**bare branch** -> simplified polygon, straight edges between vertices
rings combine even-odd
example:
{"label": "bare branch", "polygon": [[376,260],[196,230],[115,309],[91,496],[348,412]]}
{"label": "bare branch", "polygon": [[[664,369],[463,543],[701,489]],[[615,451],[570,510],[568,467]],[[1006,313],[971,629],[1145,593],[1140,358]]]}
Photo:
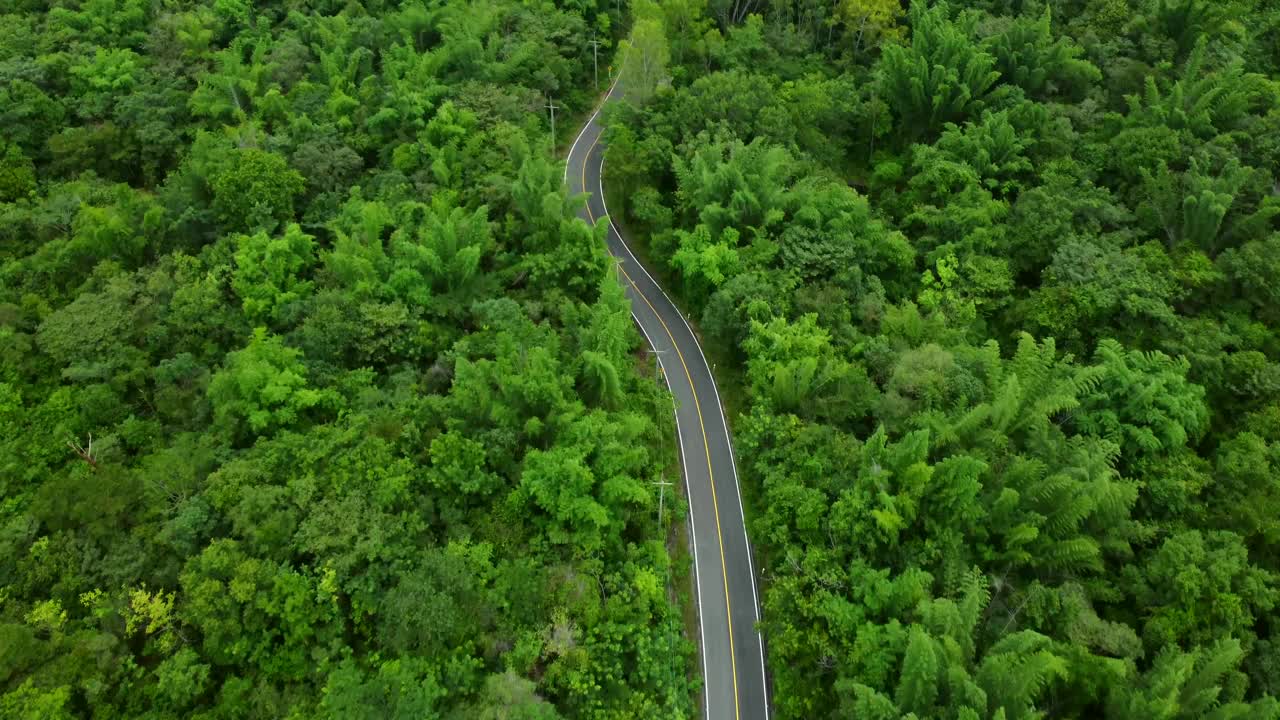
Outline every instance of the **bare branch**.
{"label": "bare branch", "polygon": [[97,458],[93,454],[93,441],[92,434],[88,433],[88,446],[81,446],[78,442],[73,439],[68,440],[67,444],[79,457],[85,461],[96,471],[99,467]]}

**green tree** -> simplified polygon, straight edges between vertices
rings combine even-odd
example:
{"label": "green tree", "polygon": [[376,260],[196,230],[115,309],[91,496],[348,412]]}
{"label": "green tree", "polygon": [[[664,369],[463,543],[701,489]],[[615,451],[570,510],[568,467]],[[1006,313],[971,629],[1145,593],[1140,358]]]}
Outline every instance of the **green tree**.
{"label": "green tree", "polygon": [[33,163],[21,150],[16,144],[6,144],[0,147],[3,151],[0,155],[0,202],[12,202],[26,197],[35,190],[36,181]]}
{"label": "green tree", "polygon": [[1236,531],[1251,548],[1271,547],[1280,541],[1280,526],[1271,511],[1277,504],[1277,478],[1274,469],[1278,457],[1275,445],[1251,432],[1243,432],[1223,440],[1218,447],[1214,465],[1214,481],[1206,507],[1214,527]]}
{"label": "green tree", "polygon": [[1277,603],[1277,577],[1252,565],[1239,535],[1223,531],[1204,533],[1192,530],[1174,535],[1163,542],[1139,571],[1127,569],[1136,607],[1144,608],[1142,627],[1144,642],[1151,651],[1174,646],[1188,648],[1209,645],[1223,637],[1251,638],[1256,618],[1267,614]]}
{"label": "green tree", "polygon": [[1115,340],[1103,340],[1096,351],[1102,380],[1095,390],[1083,398],[1081,411],[1075,415],[1074,421],[1083,431],[1115,441],[1126,455],[1159,452],[1171,452],[1200,437],[1207,428],[1208,409],[1204,406],[1204,389],[1186,380],[1189,365],[1185,359],[1175,360],[1159,352],[1127,351]]}
{"label": "green tree", "polygon": [[245,348],[228,354],[226,364],[212,376],[208,391],[217,422],[238,435],[264,436],[300,422],[308,411],[332,400],[325,392],[307,387],[307,370],[300,360],[302,354],[295,349],[287,347],[278,336],[269,335],[265,329],[258,328]]}
{"label": "green tree", "polygon": [[289,224],[280,238],[269,237],[265,232],[238,236],[235,257],[236,269],[232,282],[233,287],[242,300],[245,314],[252,322],[280,321],[288,306],[307,297],[312,290],[312,283],[300,277],[315,260],[314,238],[302,232],[298,224]]}
{"label": "green tree", "polygon": [[492,675],[485,681],[483,697],[477,709],[477,717],[481,720],[557,720],[561,717],[552,705],[538,695],[535,683],[508,670],[506,673]]}
{"label": "green tree", "polygon": [[748,145],[740,142],[712,145],[699,150],[688,162],[677,157],[673,162],[680,189],[677,194],[681,208],[709,228],[713,236],[720,237],[726,229],[733,228],[748,239],[766,232],[785,218],[785,207],[793,161],[785,150],[757,139]]}
{"label": "green tree", "polygon": [[294,569],[246,555],[237,542],[224,539],[215,541],[188,562],[181,575],[182,621],[199,633],[201,651],[216,665],[239,665],[246,662],[265,677],[298,680],[306,675],[310,660],[330,654],[338,630],[335,615],[338,609],[331,596],[316,585],[316,579]]}
{"label": "green tree", "polygon": [[665,79],[670,58],[670,48],[666,31],[663,11],[657,3],[641,0],[632,7],[635,20],[630,36],[623,49],[625,62],[620,71],[629,79],[627,86],[637,101],[642,103],[652,96],[656,89]]}
{"label": "green tree", "polygon": [[1078,96],[1100,80],[1102,75],[1098,68],[1088,61],[1079,58],[1084,50],[1066,37],[1053,37],[1051,7],[1045,6],[1044,11],[1037,17],[1024,16],[1014,19],[1007,29],[988,40],[987,46],[996,59],[996,68],[1006,82],[1019,86],[1033,97],[1043,97],[1056,94]]}
{"label": "green tree", "polygon": [[116,98],[129,93],[137,82],[140,60],[137,54],[127,48],[117,49],[96,48],[92,58],[71,67],[72,90],[81,97],[81,103],[77,107],[77,112],[84,118],[101,118],[108,114]]}
{"label": "green tree", "polygon": [[777,316],[766,323],[752,321],[750,334],[743,347],[748,356],[747,373],[753,395],[758,401],[768,403],[774,410],[836,421],[846,421],[858,418],[875,404],[878,394],[862,367],[840,358],[831,345],[830,335],[818,325],[816,314],[807,314],[793,324]]}
{"label": "green tree", "polygon": [[1163,651],[1156,657],[1153,667],[1142,675],[1137,685],[1118,685],[1110,691],[1107,707],[1108,718],[1142,716],[1165,720],[1178,720],[1209,716],[1225,718],[1251,718],[1270,717],[1280,710],[1272,697],[1252,704],[1241,702],[1237,688],[1242,686],[1232,680],[1243,654],[1238,640],[1227,638],[1211,646],[1186,652],[1171,648]]}
{"label": "green tree", "polygon": [[407,657],[386,660],[373,669],[364,669],[349,658],[328,676],[321,705],[321,717],[337,719],[342,718],[392,718],[399,720],[434,716],[438,713],[447,691],[442,685],[441,670],[428,659]]}
{"label": "green tree", "polygon": [[896,24],[902,15],[901,3],[890,0],[842,0],[838,7],[838,12],[853,38],[852,52],[857,55],[865,48],[877,47],[883,40],[894,41],[901,37],[903,29]]}
{"label": "green tree", "polygon": [[908,16],[913,35],[908,46],[890,45],[885,47],[877,66],[880,94],[899,117],[899,135],[905,139],[929,138],[947,122],[960,121],[983,108],[999,77],[995,59],[972,39],[976,17],[965,14],[958,20],[949,19],[950,9],[945,2],[930,7],[922,2],[913,2]]}
{"label": "green tree", "polygon": [[719,238],[713,239],[707,226],[701,224],[692,232],[677,231],[679,247],[671,259],[672,266],[680,271],[690,289],[690,295],[696,298],[705,298],[736,273],[739,267],[738,232],[732,228],[726,228]]}
{"label": "green tree", "polygon": [[293,219],[295,200],[305,187],[305,179],[296,171],[289,167],[286,160],[279,155],[254,148],[235,150],[226,166],[208,179],[213,195],[213,208],[226,227],[240,230],[272,232],[281,224]]}
{"label": "green tree", "polygon": [[521,486],[537,508],[549,516],[553,523],[548,534],[553,542],[572,546],[589,553],[602,550],[603,536],[611,521],[609,510],[597,501],[595,491],[597,480],[586,462],[581,448],[561,447],[547,452],[533,451],[526,456],[524,470],[521,476]]}
{"label": "green tree", "polygon": [[926,714],[934,705],[938,692],[937,681],[941,670],[934,648],[934,643],[922,629],[913,626],[905,654],[900,678],[896,693],[896,703],[905,713]]}
{"label": "green tree", "polygon": [[[238,41],[215,55],[214,67],[200,77],[197,85],[189,100],[189,106],[193,115],[221,122],[242,122],[252,116],[255,103],[259,102],[268,92],[271,84],[269,79],[274,68],[266,56],[267,44]],[[249,48],[250,57],[247,62],[245,49]]]}
{"label": "green tree", "polygon": [[48,718],[52,720],[69,720],[75,716],[67,706],[71,700],[71,688],[65,685],[45,690],[35,687],[31,679],[27,679],[20,686],[0,697],[0,708],[7,716],[22,720],[35,720],[39,718]]}
{"label": "green tree", "polygon": [[1271,234],[1264,238],[1247,242],[1236,248],[1229,248],[1216,258],[1216,263],[1223,271],[1226,281],[1231,284],[1233,294],[1251,305],[1253,309],[1271,325],[1276,318],[1274,310],[1280,306],[1280,297],[1274,296],[1280,287],[1280,277],[1275,276],[1280,270],[1280,234]]}

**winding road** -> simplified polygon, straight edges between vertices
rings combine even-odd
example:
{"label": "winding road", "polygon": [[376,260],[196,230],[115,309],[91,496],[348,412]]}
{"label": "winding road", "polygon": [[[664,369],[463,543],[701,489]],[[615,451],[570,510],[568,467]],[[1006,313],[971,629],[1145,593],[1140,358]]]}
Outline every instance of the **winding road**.
{"label": "winding road", "polygon": [[565,178],[571,192],[588,195],[581,217],[589,223],[608,222],[607,249],[618,260],[619,276],[631,302],[634,319],[657,354],[666,382],[675,400],[675,414],[689,508],[700,631],[700,651],[704,681],[703,708],[706,719],[768,720],[769,714],[762,639],[756,628],[760,613],[751,553],[747,536],[730,436],[714,378],[692,329],[671,300],[632,253],[618,227],[610,220],[602,186],[604,147],[601,143],[600,109],[621,94],[617,80],[569,148]]}

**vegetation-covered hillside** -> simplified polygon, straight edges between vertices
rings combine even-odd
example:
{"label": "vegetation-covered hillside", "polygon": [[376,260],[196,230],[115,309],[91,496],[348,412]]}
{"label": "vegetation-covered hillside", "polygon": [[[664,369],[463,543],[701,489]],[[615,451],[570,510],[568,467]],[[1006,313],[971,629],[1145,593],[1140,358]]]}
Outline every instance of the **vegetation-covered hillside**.
{"label": "vegetation-covered hillside", "polygon": [[636,42],[656,68],[641,107],[622,110],[610,121],[607,179],[656,265],[670,273],[712,345],[732,359],[747,402],[735,424],[740,467],[754,506],[751,533],[763,556],[764,630],[779,717],[900,718],[1276,718],[1280,683],[1280,242],[1280,8],[1264,0],[984,0],[913,3],[906,13],[896,0],[842,0],[836,3],[672,0],[636,7]]}
{"label": "vegetation-covered hillside", "polygon": [[689,716],[692,646],[683,638],[653,480],[670,466],[669,405],[645,370],[625,299],[611,275],[600,235],[574,217],[546,131],[546,96],[573,113],[593,102],[591,38],[611,46],[622,21],[617,4],[527,2],[14,0],[0,17],[0,718],[68,718],[652,718]]}

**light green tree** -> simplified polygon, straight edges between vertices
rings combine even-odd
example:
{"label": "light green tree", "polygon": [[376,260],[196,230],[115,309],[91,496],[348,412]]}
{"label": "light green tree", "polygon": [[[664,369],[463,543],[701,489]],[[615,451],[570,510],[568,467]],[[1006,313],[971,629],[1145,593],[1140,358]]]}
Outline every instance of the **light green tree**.
{"label": "light green tree", "polygon": [[269,335],[264,328],[257,328],[245,348],[228,354],[224,367],[213,375],[207,392],[218,423],[238,434],[268,435],[301,421],[306,412],[332,399],[330,394],[308,387],[306,378],[308,373],[298,350],[286,346],[278,336]]}
{"label": "light green tree", "polygon": [[899,0],[841,0],[837,8],[837,16],[845,23],[848,34],[852,35],[852,51],[855,56],[859,55],[863,50],[878,47],[881,42],[899,40],[904,34],[905,29],[897,24],[903,13]]}
{"label": "light green tree", "polygon": [[301,277],[315,261],[315,245],[313,236],[303,233],[299,225],[290,223],[281,237],[271,237],[265,232],[238,236],[235,256],[236,268],[232,282],[233,287],[242,300],[245,314],[252,322],[280,321],[285,307],[309,296],[313,283]]}
{"label": "light green tree", "polygon": [[740,265],[738,249],[738,232],[732,228],[727,228],[713,241],[710,228],[701,224],[692,232],[677,230],[678,248],[671,259],[671,265],[680,272],[685,281],[691,296],[700,300],[705,299],[721,285],[736,274]]}
{"label": "light green tree", "polygon": [[1087,394],[1081,397],[1082,407],[1073,420],[1084,431],[1116,442],[1127,456],[1133,457],[1144,453],[1171,452],[1200,437],[1207,428],[1209,416],[1203,388],[1186,380],[1190,364],[1184,359],[1173,359],[1162,353],[1127,350],[1115,340],[1107,339],[1098,344],[1097,354],[1100,382]]}
{"label": "light green tree", "polygon": [[660,83],[666,80],[667,68],[670,58],[670,49],[666,31],[663,11],[657,3],[650,0],[638,0],[631,8],[635,19],[630,37],[623,46],[624,62],[622,69],[626,91],[637,103],[644,103],[653,95]]}

